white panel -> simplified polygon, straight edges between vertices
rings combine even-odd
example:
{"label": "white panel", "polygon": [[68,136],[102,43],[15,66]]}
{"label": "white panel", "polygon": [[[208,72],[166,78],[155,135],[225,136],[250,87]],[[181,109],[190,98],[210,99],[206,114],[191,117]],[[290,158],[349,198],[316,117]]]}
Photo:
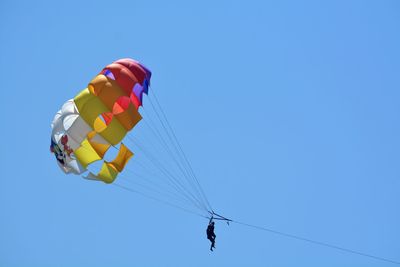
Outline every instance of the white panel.
{"label": "white panel", "polygon": [[[86,171],[73,156],[73,152],[68,155],[69,148],[73,151],[79,147],[83,140],[87,138],[88,133],[92,132],[93,130],[80,116],[75,104],[72,99],[66,102],[56,114],[52,123],[52,138],[56,143],[65,156],[63,160],[67,163],[63,166],[60,162],[56,161],[64,173],[69,173],[80,174]],[[97,134],[91,139],[95,142],[102,144],[110,145],[104,138]],[[61,139],[63,136],[67,136],[68,140],[66,144],[61,144]],[[88,175],[89,179],[93,179],[98,180],[95,175]]]}
{"label": "white panel", "polygon": [[70,158],[68,162],[65,164],[71,169],[69,170],[75,174],[80,174],[85,172],[87,170],[81,166],[77,160],[73,159]]}
{"label": "white panel", "polygon": [[87,137],[87,134],[93,130],[79,115],[78,116],[74,121],[67,131],[67,134],[77,143],[73,145],[71,142],[71,148],[74,149],[78,148],[83,140]]}

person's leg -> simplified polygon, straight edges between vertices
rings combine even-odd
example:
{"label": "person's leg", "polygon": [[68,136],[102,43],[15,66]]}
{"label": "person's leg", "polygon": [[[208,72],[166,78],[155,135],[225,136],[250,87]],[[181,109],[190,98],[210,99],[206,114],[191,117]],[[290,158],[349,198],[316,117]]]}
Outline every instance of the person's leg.
{"label": "person's leg", "polygon": [[213,251],[212,247],[213,249],[213,247],[212,243],[213,245],[213,241],[212,236],[207,236],[207,239],[210,240],[211,244],[210,250]]}

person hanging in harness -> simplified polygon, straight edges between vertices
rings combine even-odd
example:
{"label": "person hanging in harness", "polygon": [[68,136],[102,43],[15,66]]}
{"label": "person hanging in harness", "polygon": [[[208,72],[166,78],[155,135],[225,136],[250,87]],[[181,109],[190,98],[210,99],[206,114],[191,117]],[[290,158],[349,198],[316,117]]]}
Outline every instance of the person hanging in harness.
{"label": "person hanging in harness", "polygon": [[212,219],[214,218],[211,218],[208,226],[207,229],[206,234],[207,232],[207,239],[210,240],[211,244],[210,250],[213,251],[213,248],[215,248],[215,240],[216,236],[214,232],[214,221]]}

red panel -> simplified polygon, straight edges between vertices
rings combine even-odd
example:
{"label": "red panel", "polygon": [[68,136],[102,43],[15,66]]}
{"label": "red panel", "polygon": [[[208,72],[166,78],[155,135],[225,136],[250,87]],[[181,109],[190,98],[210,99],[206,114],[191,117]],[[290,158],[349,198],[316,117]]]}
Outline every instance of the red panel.
{"label": "red panel", "polygon": [[114,62],[120,65],[124,66],[129,69],[132,74],[136,77],[137,81],[141,84],[143,84],[143,82],[146,76],[146,71],[136,62],[130,59],[121,59]]}
{"label": "red panel", "polygon": [[107,113],[102,113],[101,115],[106,125],[109,125],[113,117],[113,113],[109,112],[105,112]]}
{"label": "red panel", "polygon": [[131,101],[132,103],[135,107],[137,110],[142,104],[140,100],[139,100],[133,91],[132,92],[130,96]]}
{"label": "red panel", "polygon": [[113,107],[113,114],[115,114],[116,115],[121,113],[128,109],[131,102],[131,99],[128,97],[123,96],[123,97],[118,98]]}
{"label": "red panel", "polygon": [[134,85],[138,82],[137,78],[133,75],[129,69],[122,65],[113,63],[105,67],[105,69],[110,70],[114,76],[117,83],[126,93],[127,96],[129,96]]}

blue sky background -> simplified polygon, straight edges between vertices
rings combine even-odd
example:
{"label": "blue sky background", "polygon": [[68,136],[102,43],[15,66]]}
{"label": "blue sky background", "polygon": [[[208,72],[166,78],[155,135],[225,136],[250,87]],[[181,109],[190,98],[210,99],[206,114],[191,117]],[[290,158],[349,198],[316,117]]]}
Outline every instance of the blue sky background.
{"label": "blue sky background", "polygon": [[62,174],[49,151],[50,123],[55,113],[67,99],[74,97],[102,67],[119,58],[130,57],[140,60],[153,71],[152,83],[212,205],[218,211],[237,220],[399,261],[400,146],[400,48],[400,5],[398,1],[87,1],[5,1],[0,2],[0,53],[2,125],[0,135],[2,141],[0,187],[0,266],[144,266],[392,266],[387,263],[309,244],[238,225],[216,224],[217,250],[211,254],[205,235],[206,220],[114,187]]}

